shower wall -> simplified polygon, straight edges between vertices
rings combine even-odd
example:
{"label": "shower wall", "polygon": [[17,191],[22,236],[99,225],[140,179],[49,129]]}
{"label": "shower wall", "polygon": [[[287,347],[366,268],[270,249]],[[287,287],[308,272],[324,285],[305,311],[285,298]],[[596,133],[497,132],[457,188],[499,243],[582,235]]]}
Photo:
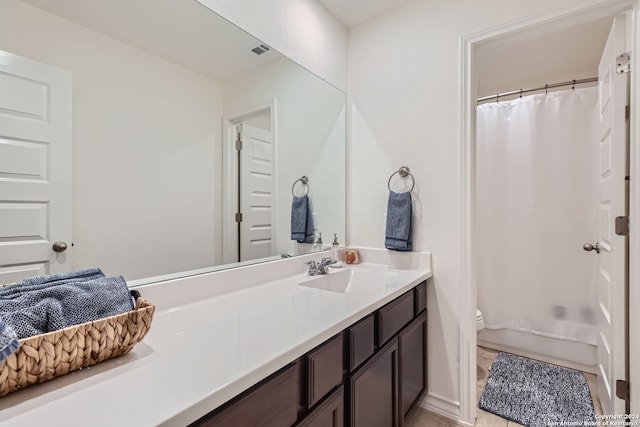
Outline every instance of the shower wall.
{"label": "shower wall", "polygon": [[597,300],[597,259],[594,253],[586,252],[581,247],[586,242],[596,242],[598,229],[597,209],[598,147],[595,135],[597,87],[591,87],[531,96],[512,101],[480,105],[477,110],[476,203],[478,306],[485,318],[486,328],[478,337],[479,344],[589,370],[595,365],[596,328],[594,323]]}

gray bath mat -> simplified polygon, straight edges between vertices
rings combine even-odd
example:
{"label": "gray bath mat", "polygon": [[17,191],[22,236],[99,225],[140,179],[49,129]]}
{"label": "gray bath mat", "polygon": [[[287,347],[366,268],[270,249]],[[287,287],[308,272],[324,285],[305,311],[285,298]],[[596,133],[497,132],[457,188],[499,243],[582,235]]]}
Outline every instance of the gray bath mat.
{"label": "gray bath mat", "polygon": [[595,425],[595,415],[592,399],[587,382],[582,372],[556,366],[500,352],[491,366],[490,373],[479,402],[479,408],[528,427],[546,427],[550,425],[571,425],[576,426]]}

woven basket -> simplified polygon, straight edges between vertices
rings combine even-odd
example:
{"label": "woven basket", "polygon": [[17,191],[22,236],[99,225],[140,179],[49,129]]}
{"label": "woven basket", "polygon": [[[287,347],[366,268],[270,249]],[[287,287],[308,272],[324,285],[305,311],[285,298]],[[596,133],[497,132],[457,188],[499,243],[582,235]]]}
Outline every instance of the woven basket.
{"label": "woven basket", "polygon": [[94,321],[72,326],[56,331],[21,339],[19,349],[0,364],[0,397],[30,385],[47,381],[85,367],[91,366],[108,359],[128,353],[134,346],[144,338],[151,325],[155,307],[139,296],[134,310],[128,312]]}

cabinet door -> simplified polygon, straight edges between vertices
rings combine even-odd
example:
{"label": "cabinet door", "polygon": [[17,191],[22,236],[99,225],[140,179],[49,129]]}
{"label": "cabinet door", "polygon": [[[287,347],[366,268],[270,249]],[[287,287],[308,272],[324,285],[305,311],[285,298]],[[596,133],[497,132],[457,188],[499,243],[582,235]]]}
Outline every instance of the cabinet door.
{"label": "cabinet door", "polygon": [[426,312],[423,311],[412,323],[399,334],[399,348],[400,362],[399,366],[400,376],[400,393],[402,415],[405,420],[417,401],[427,389],[427,323]]}
{"label": "cabinet door", "polygon": [[344,427],[344,400],[343,387],[341,386],[335,391],[323,402],[308,415],[297,427]]}
{"label": "cabinet door", "polygon": [[353,375],[350,380],[350,419],[352,427],[395,427],[399,425],[398,396],[398,338],[394,338],[386,345]]}

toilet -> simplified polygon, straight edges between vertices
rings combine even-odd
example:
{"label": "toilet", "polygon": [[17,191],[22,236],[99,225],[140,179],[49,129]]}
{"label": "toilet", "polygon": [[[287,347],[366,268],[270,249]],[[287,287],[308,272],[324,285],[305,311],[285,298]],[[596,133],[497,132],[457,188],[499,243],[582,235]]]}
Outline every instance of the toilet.
{"label": "toilet", "polygon": [[476,312],[476,325],[477,333],[479,333],[485,326],[484,319],[481,311],[477,309]]}

